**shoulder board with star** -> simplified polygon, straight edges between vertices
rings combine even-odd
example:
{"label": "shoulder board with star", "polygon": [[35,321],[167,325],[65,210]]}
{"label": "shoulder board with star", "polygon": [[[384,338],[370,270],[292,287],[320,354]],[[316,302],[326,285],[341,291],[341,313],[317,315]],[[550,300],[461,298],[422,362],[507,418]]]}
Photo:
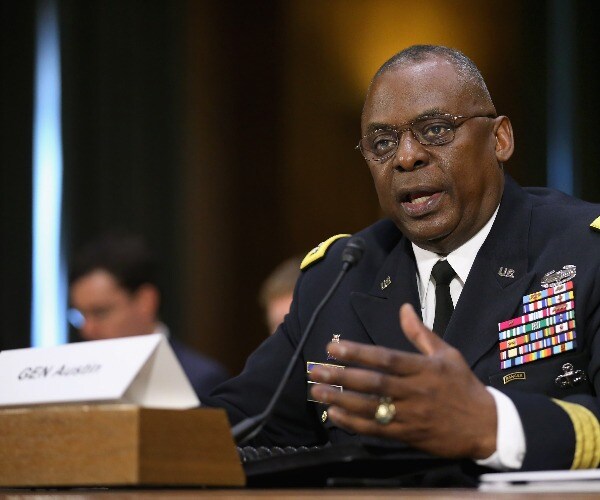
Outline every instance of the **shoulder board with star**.
{"label": "shoulder board with star", "polygon": [[327,252],[330,246],[337,240],[341,238],[350,237],[352,234],[340,234],[333,236],[322,242],[310,251],[304,258],[301,263],[300,268],[303,271],[309,267],[323,258]]}
{"label": "shoulder board with star", "polygon": [[597,217],[590,225],[591,228],[597,231],[600,231],[600,217]]}

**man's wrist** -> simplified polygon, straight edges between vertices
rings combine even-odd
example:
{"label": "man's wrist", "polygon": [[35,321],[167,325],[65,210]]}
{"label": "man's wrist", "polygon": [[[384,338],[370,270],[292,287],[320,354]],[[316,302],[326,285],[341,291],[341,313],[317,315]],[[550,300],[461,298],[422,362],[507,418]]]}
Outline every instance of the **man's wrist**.
{"label": "man's wrist", "polygon": [[477,437],[474,450],[471,456],[475,459],[485,459],[493,454],[497,448],[497,412],[495,398],[489,391],[485,391],[485,396],[487,401],[479,406],[482,413],[482,423],[484,427],[481,434]]}
{"label": "man's wrist", "polygon": [[526,445],[524,432],[520,418],[515,406],[511,399],[501,392],[491,387],[486,387],[489,393],[493,396],[496,408],[497,420],[496,450],[484,459],[476,460],[477,464],[500,470],[513,470],[521,468],[524,458],[526,450]]}

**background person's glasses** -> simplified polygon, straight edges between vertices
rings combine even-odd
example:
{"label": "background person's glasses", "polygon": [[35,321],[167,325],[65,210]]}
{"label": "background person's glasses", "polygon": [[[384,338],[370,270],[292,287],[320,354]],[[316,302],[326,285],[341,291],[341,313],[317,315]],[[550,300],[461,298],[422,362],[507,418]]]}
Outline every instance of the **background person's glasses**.
{"label": "background person's glasses", "polygon": [[75,308],[68,309],[67,314],[67,320],[75,329],[82,329],[85,323],[87,318],[93,319],[96,322],[105,321],[112,314],[116,307],[113,303],[102,307],[96,307],[85,312],[85,313]]}
{"label": "background person's glasses", "polygon": [[423,116],[413,121],[396,127],[384,128],[379,129],[362,137],[359,143],[356,147],[362,154],[367,161],[382,162],[393,156],[397,151],[402,133],[409,130],[420,144],[427,146],[447,144],[454,139],[456,129],[468,120],[474,118],[497,118],[493,115],[481,115],[467,116],[445,114]]}

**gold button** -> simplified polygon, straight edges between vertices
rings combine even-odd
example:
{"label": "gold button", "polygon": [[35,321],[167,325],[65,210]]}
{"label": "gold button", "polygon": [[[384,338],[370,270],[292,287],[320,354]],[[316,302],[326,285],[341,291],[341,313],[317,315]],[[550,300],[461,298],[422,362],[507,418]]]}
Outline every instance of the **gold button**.
{"label": "gold button", "polygon": [[322,423],[325,423],[328,417],[328,415],[327,411],[323,411],[322,415],[321,416]]}

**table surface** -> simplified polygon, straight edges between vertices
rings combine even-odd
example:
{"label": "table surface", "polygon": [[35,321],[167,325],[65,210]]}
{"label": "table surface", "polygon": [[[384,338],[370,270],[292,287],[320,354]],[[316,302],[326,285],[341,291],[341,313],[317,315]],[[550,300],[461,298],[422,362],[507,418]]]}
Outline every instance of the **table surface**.
{"label": "table surface", "polygon": [[501,494],[497,492],[484,492],[472,489],[459,489],[451,488],[429,489],[396,488],[382,489],[258,489],[212,489],[208,488],[188,489],[123,489],[99,488],[97,489],[49,489],[45,490],[11,489],[0,489],[0,498],[13,500],[38,498],[52,500],[64,498],[69,500],[78,499],[99,499],[103,497],[113,497],[126,500],[138,500],[160,498],[173,499],[204,498],[227,499],[267,499],[316,500],[320,498],[333,499],[357,499],[366,500],[392,498],[415,499],[485,499],[500,498],[504,500],[528,500],[536,498],[568,498],[574,500],[600,498],[600,492],[506,492]]}

